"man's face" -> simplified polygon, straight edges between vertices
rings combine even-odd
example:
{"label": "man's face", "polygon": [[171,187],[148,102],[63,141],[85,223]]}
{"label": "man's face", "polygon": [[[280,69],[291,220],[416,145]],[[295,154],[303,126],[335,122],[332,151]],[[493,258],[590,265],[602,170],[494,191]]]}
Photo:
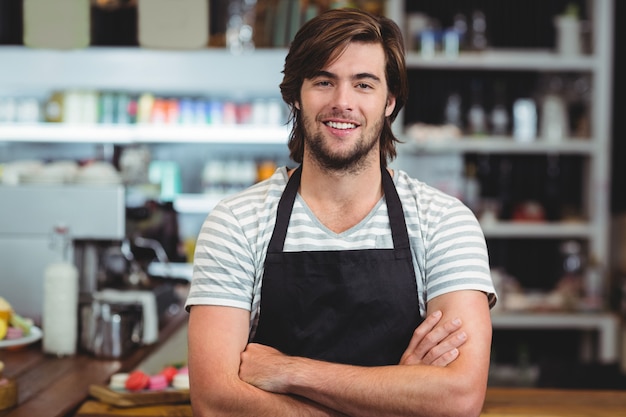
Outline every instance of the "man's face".
{"label": "man's face", "polygon": [[305,142],[305,159],[310,159],[327,169],[337,171],[355,171],[374,156],[378,162],[380,135],[385,118],[393,112],[395,104],[395,98],[389,96],[385,76],[385,56],[381,44],[352,42],[336,60],[327,64],[320,72],[309,79],[305,79],[301,88],[301,101],[295,104],[301,111]]}

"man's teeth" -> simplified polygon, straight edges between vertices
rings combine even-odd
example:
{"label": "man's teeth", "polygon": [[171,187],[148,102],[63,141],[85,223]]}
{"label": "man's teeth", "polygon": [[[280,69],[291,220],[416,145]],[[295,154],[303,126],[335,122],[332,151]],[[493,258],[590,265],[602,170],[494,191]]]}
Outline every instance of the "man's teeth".
{"label": "man's teeth", "polygon": [[356,125],[352,123],[348,123],[342,122],[344,123],[336,122],[328,122],[325,124],[330,127],[336,129],[351,129],[356,128]]}

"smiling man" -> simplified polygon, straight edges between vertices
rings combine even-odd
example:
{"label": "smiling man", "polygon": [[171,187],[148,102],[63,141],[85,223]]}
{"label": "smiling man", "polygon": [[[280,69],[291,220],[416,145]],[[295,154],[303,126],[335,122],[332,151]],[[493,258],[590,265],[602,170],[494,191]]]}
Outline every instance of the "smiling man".
{"label": "smiling man", "polygon": [[296,169],[279,168],[271,178],[221,202],[206,219],[198,239],[192,284],[186,307],[189,311],[189,359],[192,405],[196,416],[478,416],[482,407],[486,388],[491,340],[490,308],[495,302],[484,237],[472,212],[457,200],[387,165],[397,154],[391,124],[406,101],[407,84],[402,35],[393,21],[354,9],[331,10],[307,22],[297,34],[286,57],[281,93],[292,111],[291,158],[300,165]]}

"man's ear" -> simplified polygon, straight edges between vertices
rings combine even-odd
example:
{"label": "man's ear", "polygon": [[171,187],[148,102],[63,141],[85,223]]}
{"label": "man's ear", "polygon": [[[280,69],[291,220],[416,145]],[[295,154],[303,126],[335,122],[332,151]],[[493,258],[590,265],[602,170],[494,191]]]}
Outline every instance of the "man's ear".
{"label": "man's ear", "polygon": [[392,96],[390,95],[387,100],[387,102],[385,110],[385,116],[388,117],[392,114],[395,108],[396,102],[395,96]]}
{"label": "man's ear", "polygon": [[300,107],[300,103],[297,101],[295,101],[294,104],[294,108],[298,109],[296,110],[301,110]]}

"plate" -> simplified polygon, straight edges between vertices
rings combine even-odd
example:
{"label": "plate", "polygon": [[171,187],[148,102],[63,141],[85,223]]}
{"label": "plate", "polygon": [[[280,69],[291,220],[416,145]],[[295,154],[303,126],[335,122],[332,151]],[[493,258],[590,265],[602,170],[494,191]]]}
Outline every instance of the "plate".
{"label": "plate", "polygon": [[41,329],[36,326],[32,326],[29,335],[21,338],[16,339],[4,340],[0,340],[0,348],[23,346],[33,343],[41,339],[43,334]]}

